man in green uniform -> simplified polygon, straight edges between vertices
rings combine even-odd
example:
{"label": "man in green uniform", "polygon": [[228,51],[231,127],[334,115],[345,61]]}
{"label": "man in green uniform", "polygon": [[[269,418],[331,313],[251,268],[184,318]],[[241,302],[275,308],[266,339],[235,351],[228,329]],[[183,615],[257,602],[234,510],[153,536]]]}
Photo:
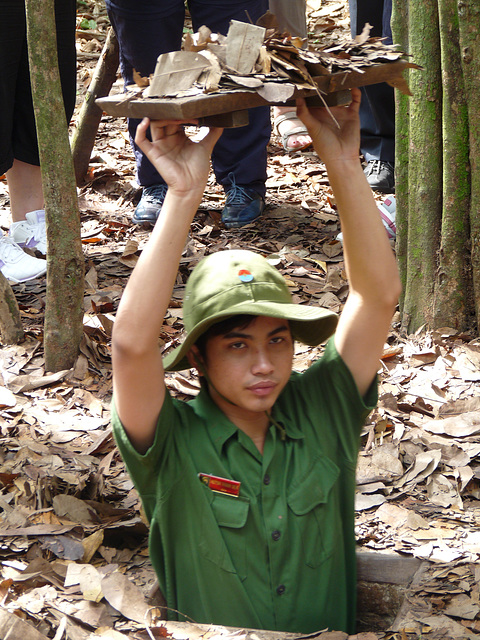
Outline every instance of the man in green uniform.
{"label": "man in green uniform", "polygon": [[[326,167],[339,209],[350,292],[339,321],[325,309],[293,304],[285,281],[265,259],[246,250],[215,253],[199,263],[190,276],[184,299],[184,319],[187,335],[183,344],[162,361],[157,342],[189,228],[202,196],[208,173],[210,152],[221,131],[213,129],[199,144],[186,138],[181,123],[144,121],[137,131],[137,143],[170,185],[162,213],[128,283],[118,311],[113,333],[114,398],[113,423],[116,440],[137,488],[150,523],[150,555],[172,620],[180,613],[199,622],[307,633],[324,628],[355,632],[355,569],[354,510],[355,470],[361,425],[376,401],[376,371],[400,288],[396,265],[381,219],[359,161],[359,91],[353,90],[351,106],[332,109],[339,126],[323,108],[310,112],[302,101],[296,107]],[[164,385],[164,370],[196,367],[202,380],[202,391],[191,403],[183,403],[171,398]],[[334,332],[323,357],[302,374],[292,373],[294,339],[313,345],[324,341]],[[144,134],[151,124],[152,143]]]}

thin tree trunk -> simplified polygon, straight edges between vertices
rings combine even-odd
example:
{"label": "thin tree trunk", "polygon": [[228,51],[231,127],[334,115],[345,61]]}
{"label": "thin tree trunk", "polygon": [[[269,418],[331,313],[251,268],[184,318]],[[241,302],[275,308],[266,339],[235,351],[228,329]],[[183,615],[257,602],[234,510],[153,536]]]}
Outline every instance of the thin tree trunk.
{"label": "thin tree trunk", "polygon": [[[405,290],[408,259],[407,247],[408,243],[408,184],[409,154],[409,139],[410,97],[398,91],[395,91],[395,171],[396,223],[397,234],[396,243],[396,252],[402,283],[401,306],[403,303]],[[401,51],[408,52],[410,47],[408,33],[408,1],[402,1],[393,3],[392,18],[391,23],[394,43],[400,46]],[[407,70],[403,73],[410,87],[412,74],[419,74],[418,70]]]}
{"label": "thin tree trunk", "polygon": [[0,271],[0,336],[3,344],[18,344],[24,340],[24,334],[18,304],[11,287],[4,275]]}
{"label": "thin tree trunk", "polygon": [[480,321],[480,3],[476,0],[458,0],[458,6],[460,41],[460,48],[463,76],[468,113],[469,124],[470,192],[470,260],[473,278],[474,299],[477,323]]}
{"label": "thin tree trunk", "polygon": [[84,262],[80,237],[80,221],[73,164],[69,142],[58,67],[55,28],[54,0],[26,0],[27,32],[31,81],[39,147],[47,227],[47,288],[44,339],[46,369],[50,371],[64,370],[72,367],[78,354],[79,346],[83,331]]}
{"label": "thin tree trunk", "polygon": [[468,112],[465,98],[459,42],[457,0],[439,0],[439,30],[441,42],[441,58],[443,89],[442,105],[443,119],[443,205],[438,262],[433,303],[434,326],[446,325],[456,328],[464,328],[464,320],[473,313],[471,293],[471,273],[469,267],[469,253],[466,242],[469,237],[470,180],[468,128]]}
{"label": "thin tree trunk", "polygon": [[440,48],[438,26],[438,12],[436,0],[410,0],[409,5],[409,33],[410,51],[414,61],[424,67],[423,71],[410,74],[410,88],[413,94],[410,100],[408,182],[408,220],[407,259],[403,266],[405,287],[402,311],[403,328],[408,331],[425,323],[431,325],[433,321],[432,305],[437,262],[438,243],[441,215],[442,169],[441,90]]}
{"label": "thin tree trunk", "polygon": [[95,71],[78,116],[77,123],[72,139],[72,151],[77,185],[80,186],[84,184],[89,164],[91,154],[102,115],[102,110],[94,103],[97,98],[108,95],[115,80],[119,62],[119,56],[118,43],[113,30],[110,26],[102,53],[96,65]]}

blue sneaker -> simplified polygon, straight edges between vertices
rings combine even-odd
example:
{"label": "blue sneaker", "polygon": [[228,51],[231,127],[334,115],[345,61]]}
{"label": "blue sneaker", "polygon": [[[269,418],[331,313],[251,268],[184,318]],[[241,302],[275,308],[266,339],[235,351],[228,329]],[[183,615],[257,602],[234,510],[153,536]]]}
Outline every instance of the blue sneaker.
{"label": "blue sneaker", "polygon": [[222,221],[227,228],[239,228],[252,222],[260,216],[265,207],[265,203],[264,199],[258,192],[253,189],[237,185],[233,173],[228,176],[231,182],[231,187],[225,189],[226,195],[226,203],[222,213]]}
{"label": "blue sneaker", "polygon": [[132,220],[135,224],[150,223],[154,225],[159,215],[168,189],[167,184],[158,184],[147,187],[144,187],[141,198],[135,210]]}

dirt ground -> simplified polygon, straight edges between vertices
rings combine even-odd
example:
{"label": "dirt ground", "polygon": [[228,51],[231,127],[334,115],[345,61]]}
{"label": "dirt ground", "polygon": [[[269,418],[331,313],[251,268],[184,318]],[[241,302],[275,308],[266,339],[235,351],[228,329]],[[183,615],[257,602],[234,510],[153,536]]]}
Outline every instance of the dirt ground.
{"label": "dirt ground", "polygon": [[[45,278],[14,286],[26,334],[25,343],[0,348],[0,636],[33,640],[48,638],[154,638],[144,616],[150,607],[159,603],[147,549],[147,528],[135,490],[116,451],[109,426],[111,391],[110,337],[120,296],[150,231],[131,224],[131,216],[140,196],[124,118],[102,117],[85,186],[78,190],[86,273],[84,334],[79,358],[73,370],[52,374],[45,371],[42,342],[46,286]],[[393,322],[380,369],[380,403],[362,432],[358,479],[356,527],[359,549],[422,560],[422,572],[408,590],[401,617],[392,628],[395,611],[374,621],[359,611],[360,629],[373,632],[368,638],[471,638],[480,633],[479,571],[480,423],[480,342],[477,335],[459,335],[450,328],[408,336],[400,334],[398,313]],[[240,230],[225,230],[220,222],[224,196],[212,175],[188,241],[161,338],[165,351],[181,340],[181,302],[187,274],[202,256],[225,248],[248,248],[268,256],[286,278],[295,301],[325,306],[340,312],[348,293],[337,212],[324,167],[312,150],[287,155],[274,132],[268,148],[268,207],[260,220]],[[108,22],[101,2],[89,0],[79,4],[78,61],[79,108],[104,42]],[[309,4],[309,29],[333,41],[346,36],[349,21],[346,1],[312,0]],[[167,384],[173,394],[186,399],[197,393],[198,384],[192,372],[169,374]],[[294,367],[303,370],[321,353],[321,349],[298,347]],[[0,227],[6,232],[10,223],[6,182],[0,182]],[[120,78],[113,90],[122,91]]]}

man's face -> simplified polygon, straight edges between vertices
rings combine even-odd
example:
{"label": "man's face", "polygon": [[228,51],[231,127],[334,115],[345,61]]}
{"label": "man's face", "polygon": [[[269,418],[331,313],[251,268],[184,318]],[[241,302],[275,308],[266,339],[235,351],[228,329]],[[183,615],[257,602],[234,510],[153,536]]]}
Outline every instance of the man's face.
{"label": "man's face", "polygon": [[293,342],[288,321],[259,315],[246,328],[235,328],[227,333],[209,338],[206,344],[204,366],[208,376],[210,394],[216,403],[228,416],[231,412],[231,401],[246,419],[251,414],[263,413],[270,410],[289,379],[292,370]]}

